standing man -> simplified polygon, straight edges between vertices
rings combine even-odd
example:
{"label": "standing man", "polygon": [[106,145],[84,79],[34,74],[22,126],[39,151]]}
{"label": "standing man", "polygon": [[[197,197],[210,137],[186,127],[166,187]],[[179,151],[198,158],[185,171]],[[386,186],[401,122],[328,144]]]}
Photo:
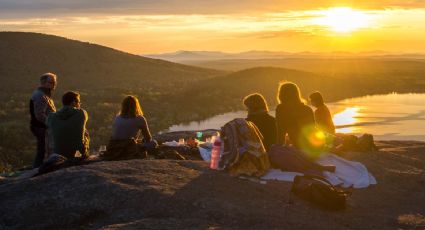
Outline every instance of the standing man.
{"label": "standing man", "polygon": [[52,73],[44,73],[40,78],[40,86],[33,93],[30,100],[30,109],[31,121],[30,125],[31,131],[36,138],[37,142],[37,149],[35,159],[33,165],[34,169],[38,167],[43,163],[43,161],[47,151],[48,154],[49,145],[47,132],[46,119],[49,114],[56,111],[55,107],[54,102],[51,97],[52,92],[55,88],[57,83],[57,76]]}
{"label": "standing man", "polygon": [[63,95],[62,100],[63,107],[58,111],[49,115],[47,120],[47,124],[53,137],[53,152],[61,155],[65,157],[69,160],[79,160],[87,158],[89,155],[89,143],[90,141],[86,125],[88,118],[87,112],[81,108],[80,94],[70,90]]}

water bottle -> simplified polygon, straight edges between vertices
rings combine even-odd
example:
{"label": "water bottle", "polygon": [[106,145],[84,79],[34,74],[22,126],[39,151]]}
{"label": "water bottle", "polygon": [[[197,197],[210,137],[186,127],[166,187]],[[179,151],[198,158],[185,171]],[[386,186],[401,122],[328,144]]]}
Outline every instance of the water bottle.
{"label": "water bottle", "polygon": [[200,141],[202,140],[203,133],[201,132],[196,132],[196,139]]}
{"label": "water bottle", "polygon": [[216,137],[216,139],[215,139],[211,153],[211,157],[210,166],[211,169],[217,169],[220,159],[221,146],[221,142],[220,137]]}

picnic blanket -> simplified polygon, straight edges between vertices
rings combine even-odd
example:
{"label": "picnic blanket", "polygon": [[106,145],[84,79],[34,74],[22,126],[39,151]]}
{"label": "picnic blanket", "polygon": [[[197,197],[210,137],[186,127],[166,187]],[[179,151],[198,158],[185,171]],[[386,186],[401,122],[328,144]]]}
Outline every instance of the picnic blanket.
{"label": "picnic blanket", "polygon": [[[370,185],[377,184],[375,177],[369,173],[366,167],[362,164],[354,161],[350,161],[333,154],[326,154],[319,158],[316,162],[322,165],[335,165],[336,169],[334,173],[328,172],[323,172],[324,177],[331,183],[335,186],[340,186],[346,188],[350,187],[357,188],[365,188]],[[260,179],[264,180],[275,180],[293,182],[295,176],[299,175],[303,175],[302,173],[292,172],[285,172],[278,169],[272,169],[268,171],[269,172]]]}

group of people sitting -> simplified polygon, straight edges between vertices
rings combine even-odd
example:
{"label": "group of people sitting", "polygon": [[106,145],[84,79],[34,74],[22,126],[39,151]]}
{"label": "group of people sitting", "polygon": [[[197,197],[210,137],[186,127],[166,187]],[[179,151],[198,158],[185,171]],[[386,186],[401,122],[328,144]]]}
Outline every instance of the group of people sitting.
{"label": "group of people sitting", "polygon": [[[57,84],[57,76],[52,73],[45,73],[40,78],[40,86],[33,93],[30,102],[31,130],[37,140],[37,151],[33,166],[37,168],[42,164],[44,159],[52,153],[60,154],[68,159],[86,159],[89,155],[89,146],[90,138],[86,126],[88,118],[87,112],[81,108],[81,97],[78,92],[70,91],[63,94],[62,99],[63,107],[57,112],[51,94]],[[243,101],[248,113],[246,120],[253,122],[258,128],[262,135],[265,149],[269,150],[273,144],[289,144],[301,149],[308,148],[314,148],[314,140],[313,134],[315,130],[320,130],[324,133],[335,134],[335,129],[330,112],[324,103],[322,95],[317,91],[309,96],[312,105],[317,108],[314,112],[302,99],[298,86],[293,83],[287,82],[280,85],[277,98],[279,103],[276,108],[276,118],[270,115],[267,103],[264,97],[257,93],[246,96]],[[122,102],[121,109],[113,121],[111,139],[108,145],[108,151],[120,155],[120,150],[128,152],[133,151],[132,157],[156,149],[158,144],[152,137],[149,127],[138,100],[135,96],[126,96]],[[143,137],[141,143],[136,143],[141,133]],[[128,149],[131,145],[135,149]]]}
{"label": "group of people sitting", "polygon": [[[86,126],[88,118],[87,112],[81,108],[81,97],[78,92],[70,91],[63,94],[62,99],[62,103],[63,107],[57,111],[51,95],[57,84],[57,76],[52,73],[45,73],[40,78],[40,86],[33,93],[30,100],[31,130],[37,141],[37,149],[35,159],[33,164],[33,168],[37,168],[41,166],[45,158],[53,153],[61,155],[67,159],[76,161],[86,159],[89,155],[89,149],[90,137]],[[134,145],[138,148],[135,152],[142,152],[146,150],[156,149],[157,143],[152,138],[147,121],[140,106],[138,99],[133,96],[126,96],[122,102],[121,109],[113,121],[112,136],[108,148],[113,148],[117,146],[125,146],[129,142],[139,140],[139,135],[143,135],[143,143],[138,143]]]}
{"label": "group of people sitting", "polygon": [[[270,115],[267,103],[265,99],[262,95],[257,93],[249,95],[244,98],[243,102],[248,112],[247,120],[252,122],[257,126],[263,137],[263,143],[266,150],[270,149],[272,145],[276,144],[281,145],[291,145],[299,149],[310,150],[323,147],[326,135],[335,135],[335,127],[333,123],[331,114],[328,108],[325,104],[322,96],[320,92],[315,92],[309,96],[310,102],[317,109],[314,111],[303,101],[298,87],[295,83],[287,82],[279,86],[277,98],[279,103],[275,109],[276,117]],[[318,137],[318,134],[323,136]]]}

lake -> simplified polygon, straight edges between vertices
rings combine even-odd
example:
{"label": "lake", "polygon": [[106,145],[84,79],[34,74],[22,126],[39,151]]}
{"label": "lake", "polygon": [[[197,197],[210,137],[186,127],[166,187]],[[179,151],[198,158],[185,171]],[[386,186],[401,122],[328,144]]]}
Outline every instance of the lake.
{"label": "lake", "polygon": [[[378,140],[412,140],[425,141],[425,94],[394,94],[368,96],[348,99],[327,104],[332,113],[334,122],[337,127],[337,132],[357,134],[370,133]],[[185,124],[174,125],[169,128],[169,131],[198,130],[209,129],[218,129],[227,122],[235,118],[241,117],[242,118],[246,117],[246,111],[239,111],[235,112],[231,112],[219,115],[197,122],[192,122]],[[270,113],[274,116],[274,110]]]}

